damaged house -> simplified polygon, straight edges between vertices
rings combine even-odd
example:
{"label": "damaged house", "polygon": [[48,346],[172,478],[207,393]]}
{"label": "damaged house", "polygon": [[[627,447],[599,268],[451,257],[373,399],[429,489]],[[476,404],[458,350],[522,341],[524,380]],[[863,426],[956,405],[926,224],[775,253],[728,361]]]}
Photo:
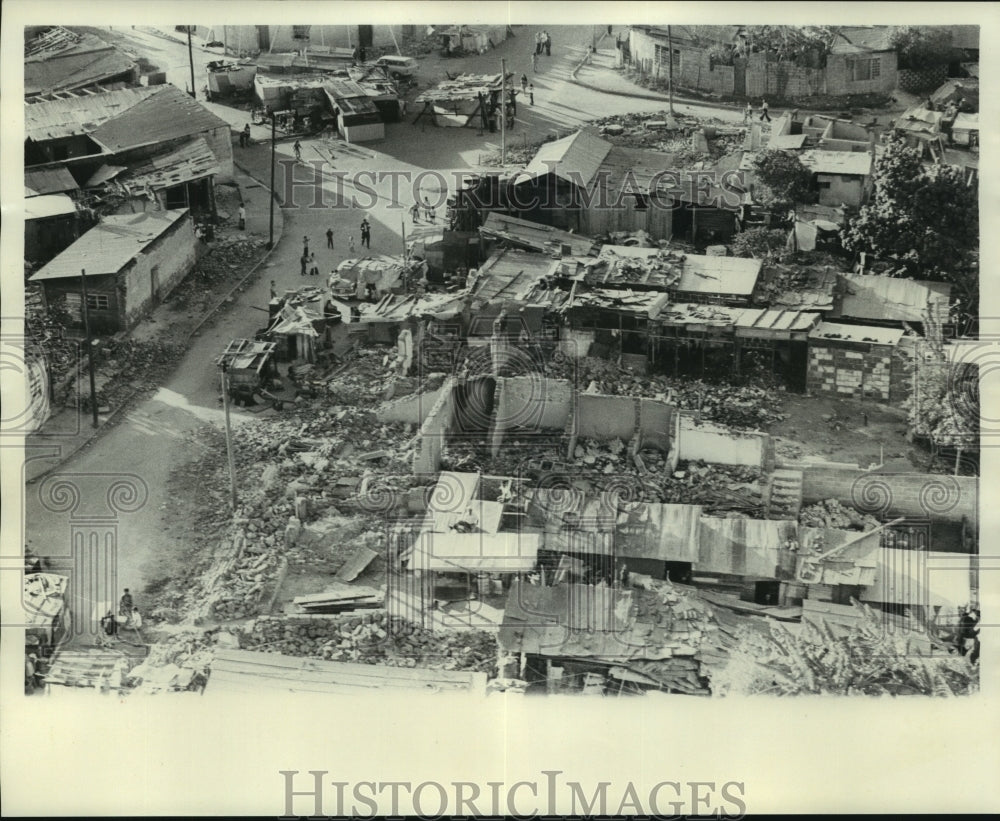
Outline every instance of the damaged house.
{"label": "damaged house", "polygon": [[74,32],[59,25],[34,32],[25,44],[24,71],[24,97],[28,98],[115,84],[131,86],[139,84],[139,65],[120,49],[92,34]]}

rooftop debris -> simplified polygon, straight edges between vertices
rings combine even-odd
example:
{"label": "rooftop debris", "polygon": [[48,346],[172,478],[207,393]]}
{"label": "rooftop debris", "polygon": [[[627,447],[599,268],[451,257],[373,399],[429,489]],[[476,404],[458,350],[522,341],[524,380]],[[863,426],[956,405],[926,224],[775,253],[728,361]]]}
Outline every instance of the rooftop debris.
{"label": "rooftop debris", "polygon": [[875,529],[881,525],[878,519],[869,514],[865,514],[844,505],[835,499],[829,499],[801,509],[799,517],[799,523],[804,526],[864,531]]}

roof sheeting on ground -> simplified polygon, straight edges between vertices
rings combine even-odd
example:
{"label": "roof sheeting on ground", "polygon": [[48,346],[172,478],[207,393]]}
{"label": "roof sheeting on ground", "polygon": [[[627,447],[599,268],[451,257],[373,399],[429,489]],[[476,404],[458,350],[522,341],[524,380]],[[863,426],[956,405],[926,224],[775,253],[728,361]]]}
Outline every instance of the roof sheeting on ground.
{"label": "roof sheeting on ground", "polygon": [[513,532],[483,533],[450,533],[422,532],[415,542],[408,567],[425,571],[452,572],[528,572],[534,569],[542,538],[540,534]]}
{"label": "roof sheeting on ground", "polygon": [[858,319],[921,322],[925,321],[927,314],[939,321],[946,321],[948,317],[951,287],[948,283],[914,280],[903,278],[872,275],[842,274],[843,288],[839,307],[830,315],[834,318],[847,317]]}
{"label": "roof sheeting on ground", "polygon": [[561,230],[545,225],[494,212],[490,212],[479,230],[480,234],[489,238],[506,241],[526,249],[555,256],[561,256],[563,246],[569,246],[571,255],[584,256],[595,254],[600,245],[595,239]]}
{"label": "roof sheeting on ground", "polygon": [[703,507],[697,505],[640,503],[631,506],[630,510],[621,512],[618,518],[615,543],[617,556],[695,563],[698,559],[698,529]]}
{"label": "roof sheeting on ground", "polygon": [[904,332],[900,330],[871,326],[847,325],[829,322],[821,322],[809,335],[810,343],[820,343],[825,341],[875,344],[891,346],[897,345]]}
{"label": "roof sheeting on ground", "polygon": [[415,99],[415,103],[444,103],[477,100],[481,94],[488,102],[491,92],[501,90],[502,78],[499,73],[490,75],[479,75],[464,73],[453,79],[444,81],[418,95]]}
{"label": "roof sheeting on ground", "polygon": [[432,294],[423,296],[409,295],[402,296],[389,294],[374,305],[364,304],[359,306],[360,316],[357,320],[362,323],[400,323],[411,317],[431,317],[441,320],[452,319],[462,312],[464,305],[463,297],[447,294]]}
{"label": "roof sheeting on ground", "polygon": [[533,177],[544,176],[551,173],[563,180],[587,188],[592,184],[603,162],[613,147],[611,143],[603,139],[590,129],[582,129],[576,133],[541,146],[531,161],[525,168],[523,173]]}
{"label": "roof sheeting on ground", "polygon": [[108,216],[33,275],[30,281],[39,281],[81,276],[81,269],[85,269],[88,276],[117,273],[154,241],[181,220],[188,216],[187,208],[167,211]]}
{"label": "roof sheeting on ground", "polygon": [[711,256],[681,253],[657,248],[639,248],[628,246],[606,246],[601,247],[598,259],[607,265],[603,276],[595,271],[593,278],[595,284],[608,285],[615,283],[652,285],[682,292],[750,296],[753,292],[762,268],[761,261],[749,258]]}
{"label": "roof sheeting on ground", "polygon": [[481,673],[327,661],[321,659],[241,650],[220,650],[215,653],[205,691],[209,695],[221,692],[257,695],[262,692],[329,693],[348,693],[369,690],[419,690],[428,692],[451,691],[468,691],[480,694],[485,693],[486,673]]}
{"label": "roof sheeting on ground", "polygon": [[65,194],[51,194],[49,195],[27,197],[24,202],[24,214],[25,220],[42,219],[67,215],[76,213],[77,209],[73,200]]}
{"label": "roof sheeting on ground", "polygon": [[79,190],[79,187],[69,170],[63,166],[25,169],[25,182],[26,196],[32,196],[56,194]]}
{"label": "roof sheeting on ground", "polygon": [[910,108],[902,115],[893,121],[892,125],[894,129],[906,132],[914,136],[934,137],[940,133],[943,113],[938,111],[930,111],[921,104]]}

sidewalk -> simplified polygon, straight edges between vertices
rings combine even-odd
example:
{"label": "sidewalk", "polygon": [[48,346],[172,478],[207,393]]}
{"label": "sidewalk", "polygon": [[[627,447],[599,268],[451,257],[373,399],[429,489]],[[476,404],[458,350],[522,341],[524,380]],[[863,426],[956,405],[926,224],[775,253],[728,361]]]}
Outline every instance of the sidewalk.
{"label": "sidewalk", "polygon": [[[77,378],[75,389],[76,406],[56,408],[41,430],[27,435],[25,443],[24,483],[34,483],[66,462],[92,442],[131,405],[129,399],[107,413],[98,413],[98,427],[93,427],[92,413],[89,409],[89,384],[87,370],[84,366]],[[267,239],[269,214],[267,186],[237,166],[235,179],[247,208],[247,233]],[[146,321],[133,330],[134,338],[148,338],[156,333],[157,329],[170,324],[168,317],[175,310],[168,304],[162,304],[152,311],[151,321]],[[188,342],[218,310],[231,299],[231,294],[241,289],[246,276],[197,321],[188,337]],[[275,208],[275,248],[280,238],[283,226],[281,208]],[[247,276],[262,266],[273,251],[273,248],[252,266]]]}

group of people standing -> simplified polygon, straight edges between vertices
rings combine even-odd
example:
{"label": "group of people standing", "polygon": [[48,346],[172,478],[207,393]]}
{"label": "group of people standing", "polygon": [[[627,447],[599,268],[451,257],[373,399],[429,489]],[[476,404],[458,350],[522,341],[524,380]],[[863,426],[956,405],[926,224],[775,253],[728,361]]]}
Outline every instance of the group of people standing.
{"label": "group of people standing", "polygon": [[415,201],[410,210],[411,216],[414,224],[417,224],[419,221],[421,210],[423,210],[424,216],[428,223],[434,224],[436,217],[436,210],[425,195],[422,204]]}
{"label": "group of people standing", "polygon": [[535,55],[540,55],[551,56],[551,38],[549,34],[546,30],[542,30],[535,33]]}
{"label": "group of people standing", "polygon": [[[320,272],[315,253],[310,251],[308,235],[303,235],[303,250],[300,260],[300,276],[318,276]],[[370,249],[371,239],[371,224],[365,215],[360,225],[360,237],[362,247]],[[331,226],[325,233],[326,239],[326,248],[334,251],[334,231]],[[349,240],[349,252],[352,256],[357,252],[353,235]],[[274,294],[272,291],[272,299]]]}

